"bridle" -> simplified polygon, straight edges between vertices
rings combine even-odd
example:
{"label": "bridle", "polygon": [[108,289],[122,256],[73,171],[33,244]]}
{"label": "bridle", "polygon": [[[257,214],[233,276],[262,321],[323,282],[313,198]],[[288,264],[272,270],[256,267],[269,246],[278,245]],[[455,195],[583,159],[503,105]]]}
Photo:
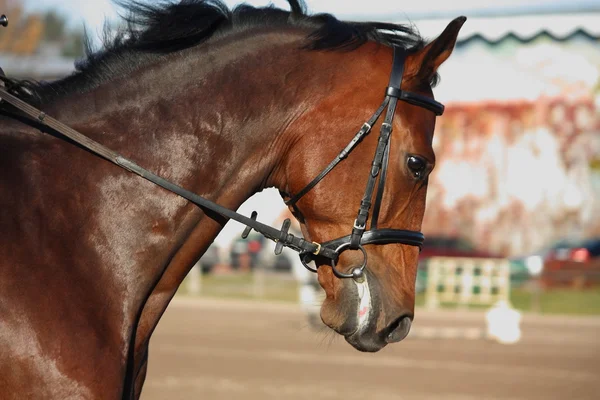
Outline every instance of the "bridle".
{"label": "bridle", "polygon": [[[386,115],[381,127],[380,134],[367,185],[351,234],[340,238],[322,243],[311,242],[289,233],[291,221],[287,218],[280,229],[266,225],[256,220],[257,213],[253,212],[250,218],[219,205],[203,197],[193,193],[139,166],[126,158],[49,116],[16,97],[3,88],[0,80],[0,108],[3,100],[34,119],[32,126],[41,128],[45,126],[66,137],[93,153],[174,193],[203,208],[246,225],[241,237],[246,238],[252,229],[276,242],[275,254],[280,254],[285,246],[298,252],[302,262],[310,271],[317,272],[307,264],[316,257],[322,257],[330,260],[335,275],[339,278],[353,278],[358,281],[362,281],[367,261],[367,254],[363,245],[397,243],[421,247],[425,238],[421,232],[396,229],[377,229],[377,222],[385,185],[389,156],[393,117],[398,99],[427,109],[439,116],[444,112],[444,105],[427,97],[400,89],[407,52],[394,46],[393,65],[389,84],[382,104],[373,115],[361,128],[351,141],[322,172],[297,194],[285,202],[289,206],[293,206],[351,152],[371,130],[373,126],[387,107]],[[361,250],[364,257],[362,265],[353,269],[349,274],[340,272],[335,266],[340,254],[347,249]],[[371,201],[378,176],[379,181],[369,230],[365,230],[371,207]]]}
{"label": "bridle", "polygon": [[[334,275],[339,278],[352,278],[356,280],[362,280],[367,261],[367,254],[363,246],[369,244],[377,244],[381,245],[395,243],[421,247],[424,241],[424,235],[418,231],[395,229],[378,229],[378,219],[385,186],[390,150],[392,127],[397,101],[401,100],[414,105],[428,109],[438,116],[443,114],[444,106],[440,103],[427,97],[400,89],[404,72],[405,59],[407,54],[404,50],[394,47],[392,71],[384,100],[378,109],[359,131],[350,142],[324,170],[300,191],[285,202],[287,206],[295,207],[296,203],[315,186],[344,159],[362,140],[371,130],[373,126],[387,107],[386,115],[380,129],[380,133],[365,192],[363,197],[350,235],[322,243],[321,247],[334,249],[334,253],[338,256],[345,250],[360,250],[363,255],[363,261],[360,267],[356,267],[349,273],[343,273],[335,267],[337,259],[331,259],[331,265]],[[302,264],[311,271],[317,271],[307,264],[318,254],[305,252],[300,254]],[[366,229],[376,183],[377,189],[372,213],[370,229]]]}

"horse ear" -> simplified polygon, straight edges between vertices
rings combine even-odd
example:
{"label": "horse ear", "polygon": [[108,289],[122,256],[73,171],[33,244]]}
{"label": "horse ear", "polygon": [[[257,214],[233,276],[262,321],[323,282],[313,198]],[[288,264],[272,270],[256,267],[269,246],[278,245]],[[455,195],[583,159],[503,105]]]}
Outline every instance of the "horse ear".
{"label": "horse ear", "polygon": [[448,59],[452,52],[456,43],[457,37],[460,30],[467,18],[465,16],[461,16],[450,22],[441,35],[427,45],[415,55],[417,63],[414,65],[420,65],[418,72],[415,75],[419,80],[428,81],[432,78],[440,65]]}

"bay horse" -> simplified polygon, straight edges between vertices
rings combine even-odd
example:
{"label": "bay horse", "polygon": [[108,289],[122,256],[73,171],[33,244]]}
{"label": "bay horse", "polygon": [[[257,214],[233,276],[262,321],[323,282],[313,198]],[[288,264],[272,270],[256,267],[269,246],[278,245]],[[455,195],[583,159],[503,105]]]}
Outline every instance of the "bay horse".
{"label": "bay horse", "polygon": [[[234,210],[253,194],[267,187],[278,188],[301,223],[305,246],[315,246],[361,228],[355,221],[356,209],[376,169],[371,163],[372,156],[388,165],[385,191],[378,191],[380,232],[419,232],[425,207],[427,177],[436,163],[432,145],[437,106],[431,94],[439,66],[450,56],[465,17],[454,19],[439,37],[427,44],[410,26],[373,22],[343,22],[328,14],[309,15],[301,1],[289,0],[291,11],[242,5],[230,10],[218,1],[187,0],[177,4],[145,5],[129,3],[128,27],[84,59],[70,76],[48,83],[1,78],[7,92],[42,111],[34,121],[5,101],[0,102],[0,388],[4,399],[139,399],[147,369],[150,336],[185,276],[229,219],[197,205],[110,162],[44,124],[43,116],[50,116],[164,178],[219,205]],[[337,255],[335,266],[317,253],[318,278],[326,293],[320,318],[359,351],[376,351],[405,337],[413,317],[418,246],[396,241],[381,243],[372,229],[373,238]],[[366,135],[372,126],[366,127],[353,152],[309,190],[303,190],[352,139],[357,130],[386,96],[389,118],[373,123],[388,135],[382,148],[380,135]],[[362,279],[342,279],[338,275],[358,271]],[[393,63],[391,86],[385,89]],[[403,56],[399,68],[396,62],[396,52]]]}

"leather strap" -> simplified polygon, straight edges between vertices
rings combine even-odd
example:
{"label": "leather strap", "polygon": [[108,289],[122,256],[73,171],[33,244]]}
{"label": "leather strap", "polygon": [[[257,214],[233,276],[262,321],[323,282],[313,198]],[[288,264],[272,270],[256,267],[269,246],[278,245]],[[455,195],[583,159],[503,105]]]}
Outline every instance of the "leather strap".
{"label": "leather strap", "polygon": [[[388,89],[391,88],[400,91],[402,80],[404,74],[406,54],[404,50],[394,47],[393,50],[393,59],[392,68],[388,85]],[[397,97],[396,95],[392,97]]]}
{"label": "leather strap", "polygon": [[410,92],[402,91],[399,99],[410,104],[427,109],[433,112],[437,116],[441,116],[444,112],[445,108],[444,105],[428,97],[415,93]]}
{"label": "leather strap", "polygon": [[397,100],[390,96],[385,120],[382,124],[379,138],[369,177],[363,198],[361,201],[357,216],[352,231],[350,245],[349,249],[357,249],[360,243],[360,239],[365,229],[371,205],[371,201],[377,178],[381,170],[384,156],[392,131],[392,122]]}
{"label": "leather strap", "polygon": [[433,112],[437,116],[442,116],[445,107],[440,103],[428,97],[415,93],[401,90],[402,78],[404,73],[404,69],[406,54],[403,50],[394,47],[393,52],[393,66],[388,86],[386,90],[386,96],[394,97],[398,99],[429,110]]}
{"label": "leather strap", "polygon": [[354,148],[361,142],[363,138],[369,134],[372,128],[389,102],[389,98],[387,96],[380,106],[369,120],[365,123],[363,125],[359,131],[349,143],[327,167],[315,178],[293,197],[285,202],[285,205],[292,206],[314,187],[318,183],[336,166],[351,153]]}
{"label": "leather strap", "polygon": [[316,243],[308,241],[264,224],[221,206],[203,197],[193,193],[141,167],[117,153],[98,143],[31,106],[4,90],[0,87],[0,98],[7,102],[44,125],[72,140],[83,147],[113,163],[150,181],[159,186],[176,194],[201,207],[212,211],[248,226],[270,239],[282,244],[299,252],[307,252],[333,259],[337,257],[335,251]]}
{"label": "leather strap", "polygon": [[387,175],[387,169],[389,162],[389,157],[391,145],[391,136],[386,147],[382,164],[382,169],[378,184],[377,192],[372,215],[371,222],[371,229],[377,229],[380,210],[384,191]]}
{"label": "leather strap", "polygon": [[[397,244],[403,244],[421,248],[425,239],[423,234],[420,232],[407,230],[389,229],[370,229],[372,230],[365,231],[360,240],[360,245],[362,246],[370,244],[376,245]],[[322,243],[323,246],[334,249],[338,248],[342,245],[348,243],[351,239],[351,235],[347,235],[333,240]],[[300,254],[302,261],[306,264],[315,259],[314,255],[308,253]]]}
{"label": "leather strap", "polygon": [[[424,237],[423,233],[409,230],[389,229],[377,229],[373,230],[369,230],[364,232],[360,242],[361,245],[376,244],[380,245],[385,244],[397,243],[415,246],[420,248],[424,241]],[[322,245],[327,247],[336,248],[345,243],[347,243],[351,235],[348,235],[340,238],[325,242]]]}
{"label": "leather strap", "polygon": [[[387,169],[389,162],[389,156],[391,144],[391,134],[386,146],[380,179],[379,178],[378,188],[375,201],[371,223],[371,229],[377,229],[379,214],[387,177]],[[390,78],[388,89],[395,89],[400,91],[404,71],[405,57],[405,53],[400,51],[396,48],[394,48],[394,55],[392,72]],[[392,126],[397,98],[393,96],[389,96],[391,99],[385,119],[385,122]]]}

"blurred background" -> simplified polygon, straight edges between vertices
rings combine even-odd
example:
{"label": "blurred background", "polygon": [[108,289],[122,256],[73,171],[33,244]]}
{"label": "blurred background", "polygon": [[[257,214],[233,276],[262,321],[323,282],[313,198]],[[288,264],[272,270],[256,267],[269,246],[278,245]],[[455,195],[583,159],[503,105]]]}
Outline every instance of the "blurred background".
{"label": "blurred background", "polygon": [[[272,244],[256,234],[241,240],[242,226],[231,221],[188,276],[152,339],[148,380],[142,399],[183,398],[230,399],[234,398],[401,399],[478,399],[597,398],[600,385],[600,112],[600,2],[584,0],[496,0],[492,6],[474,0],[404,2],[379,0],[360,2],[307,0],[310,12],[329,12],[343,19],[413,23],[426,38],[435,38],[452,18],[463,14],[468,18],[451,59],[440,68],[441,82],[434,90],[436,99],[446,104],[446,113],[438,119],[434,144],[438,162],[431,177],[423,229],[427,239],[421,255],[417,280],[417,307],[414,327],[407,339],[374,355],[359,353],[323,327],[317,316],[322,293],[313,276],[305,271],[291,251],[275,258]],[[69,75],[76,60],[84,57],[84,34],[98,47],[103,25],[118,27],[118,8],[107,1],[39,0],[0,0],[0,12],[9,16],[10,26],[0,30],[0,67],[11,77],[50,80]],[[281,223],[288,215],[276,190],[267,190],[248,200],[239,210],[248,216],[254,209],[264,223]],[[287,9],[286,1],[273,1],[274,5]],[[270,2],[248,1],[259,7]]]}

